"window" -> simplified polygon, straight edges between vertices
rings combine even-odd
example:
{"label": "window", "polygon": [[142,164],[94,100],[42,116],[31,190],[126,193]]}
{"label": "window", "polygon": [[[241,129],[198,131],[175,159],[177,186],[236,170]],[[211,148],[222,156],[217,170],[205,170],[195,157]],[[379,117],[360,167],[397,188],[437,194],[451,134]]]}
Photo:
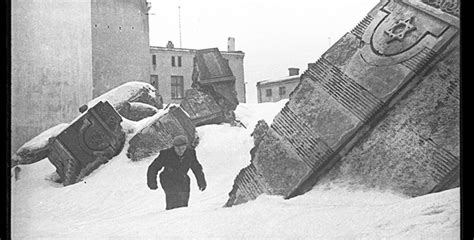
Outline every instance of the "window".
{"label": "window", "polygon": [[181,67],[182,65],[182,61],[181,56],[178,56],[178,67]]}
{"label": "window", "polygon": [[159,75],[152,75],[150,77],[150,81],[151,85],[153,85],[158,93],[159,91],[158,76]]}
{"label": "window", "polygon": [[286,87],[279,87],[279,94],[280,96],[284,96],[286,93]]}
{"label": "window", "polygon": [[271,97],[272,95],[272,89],[266,89],[266,97]]}
{"label": "window", "polygon": [[152,55],[152,64],[155,65],[156,65],[156,55]]}
{"label": "window", "polygon": [[182,99],[184,96],[184,85],[183,76],[171,76],[171,98],[174,99]]}
{"label": "window", "polygon": [[173,56],[172,55],[171,62],[172,67],[175,67],[175,57]]}

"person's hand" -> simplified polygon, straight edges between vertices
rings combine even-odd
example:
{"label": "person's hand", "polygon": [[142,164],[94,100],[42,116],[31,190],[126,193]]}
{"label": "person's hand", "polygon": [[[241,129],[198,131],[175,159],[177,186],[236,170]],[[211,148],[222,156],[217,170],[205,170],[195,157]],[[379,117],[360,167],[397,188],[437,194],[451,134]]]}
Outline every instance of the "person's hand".
{"label": "person's hand", "polygon": [[206,185],[202,185],[204,186],[199,186],[199,190],[202,191],[204,191],[206,189]]}

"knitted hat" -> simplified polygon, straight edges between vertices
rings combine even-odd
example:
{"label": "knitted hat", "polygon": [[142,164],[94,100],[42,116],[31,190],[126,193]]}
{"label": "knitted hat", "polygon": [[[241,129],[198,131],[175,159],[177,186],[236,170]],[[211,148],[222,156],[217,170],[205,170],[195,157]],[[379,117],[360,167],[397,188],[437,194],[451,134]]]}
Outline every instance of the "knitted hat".
{"label": "knitted hat", "polygon": [[187,143],[187,137],[183,135],[178,135],[180,136],[176,136],[173,140],[173,145],[175,146],[179,146],[186,145]]}

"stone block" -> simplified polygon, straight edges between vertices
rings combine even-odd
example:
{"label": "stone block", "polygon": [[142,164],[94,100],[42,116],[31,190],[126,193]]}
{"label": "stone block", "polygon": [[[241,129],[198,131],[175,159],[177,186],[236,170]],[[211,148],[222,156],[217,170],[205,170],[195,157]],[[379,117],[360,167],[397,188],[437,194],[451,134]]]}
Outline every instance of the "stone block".
{"label": "stone block", "polygon": [[[439,185],[450,186],[456,185],[456,168],[459,163],[458,152],[459,132],[457,120],[459,109],[455,108],[459,73],[456,67],[460,64],[448,56],[458,47],[459,18],[454,10],[432,5],[430,1],[403,0],[399,1],[382,0],[355,28],[340,39],[314,63],[310,63],[286,105],[274,119],[273,123],[259,144],[252,151],[251,167],[265,187],[260,193],[283,195],[288,198],[306,192],[337,165],[341,168],[339,177],[353,176],[362,178],[376,187],[388,187],[413,196],[424,194],[440,189]],[[236,177],[234,196],[230,198],[243,200],[256,198],[250,190],[251,185],[238,182]],[[442,67],[442,73],[434,74],[445,81],[434,81],[430,74],[439,61],[450,62],[450,67]],[[449,6],[459,9],[459,2],[455,1]],[[229,200],[230,206],[234,200]]]}
{"label": "stone block", "polygon": [[77,182],[101,165],[116,155],[122,150],[125,140],[125,135],[120,124],[122,119],[109,102],[99,102],[80,116],[65,129],[55,137],[49,138],[50,151],[48,157],[51,163],[56,167],[56,171],[60,177],[60,182],[66,186]]}
{"label": "stone block", "polygon": [[199,91],[195,89],[191,89],[186,91],[186,95],[185,99],[181,102],[180,107],[190,116],[191,120],[196,127],[208,124],[217,124],[221,123],[225,120],[223,111],[221,107],[217,104],[213,97],[203,92]]}
{"label": "stone block", "polygon": [[134,121],[139,121],[145,118],[152,116],[158,112],[158,111],[154,106],[147,104],[139,102],[124,102],[123,106],[118,112],[121,116],[127,119]]}
{"label": "stone block", "polygon": [[197,143],[195,131],[195,127],[191,120],[181,108],[172,106],[168,111],[168,112],[162,115],[140,131],[129,141],[129,148],[126,155],[133,161],[138,161],[151,156],[157,155],[162,150],[171,147],[173,138],[179,135],[185,135],[188,139],[189,147],[195,147]]}
{"label": "stone block", "polygon": [[127,82],[111,90],[92,100],[84,106],[81,105],[80,112],[84,112],[88,108],[96,104],[101,101],[105,102],[106,101],[110,103],[118,112],[130,117],[134,114],[128,111],[133,111],[137,108],[129,108],[131,102],[142,103],[150,105],[157,109],[163,109],[163,103],[161,97],[154,87],[150,84],[142,82]]}
{"label": "stone block", "polygon": [[193,82],[192,87],[197,90],[211,96],[221,109],[224,116],[224,121],[231,123],[235,121],[235,116],[234,111],[239,103],[237,97],[237,93],[235,87],[235,76],[234,76],[227,60],[223,58],[220,51],[216,48],[197,50],[194,60],[194,64],[192,78]]}

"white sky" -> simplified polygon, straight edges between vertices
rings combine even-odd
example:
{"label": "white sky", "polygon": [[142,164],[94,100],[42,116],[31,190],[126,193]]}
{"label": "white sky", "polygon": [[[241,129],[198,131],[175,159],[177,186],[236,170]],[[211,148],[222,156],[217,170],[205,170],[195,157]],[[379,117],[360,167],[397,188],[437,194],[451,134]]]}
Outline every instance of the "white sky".
{"label": "white sky", "polygon": [[283,1],[241,0],[237,1],[219,0],[160,0],[148,0],[152,5],[149,16],[150,26],[150,45],[155,46],[165,46],[170,39],[176,47],[180,47],[179,36],[178,5],[181,6],[181,25],[182,43],[181,47],[198,49],[216,47],[223,51],[227,51],[227,37],[234,37],[236,49],[245,52],[244,65],[244,75],[246,83],[247,102],[253,103],[257,101],[256,92],[256,81],[287,76],[289,67],[299,67],[302,74],[307,68],[307,64],[315,61],[336,41],[355,26],[380,1],[376,0],[344,0],[322,1],[299,0]]}

